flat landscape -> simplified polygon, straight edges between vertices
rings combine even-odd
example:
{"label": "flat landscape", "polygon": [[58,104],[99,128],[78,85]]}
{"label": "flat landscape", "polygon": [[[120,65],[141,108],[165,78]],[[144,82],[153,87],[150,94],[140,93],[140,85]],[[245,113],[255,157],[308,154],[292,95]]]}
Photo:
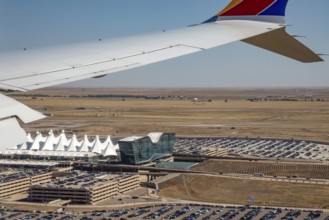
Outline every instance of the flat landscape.
{"label": "flat landscape", "polygon": [[246,161],[226,160],[208,160],[193,167],[193,170],[202,171],[221,173],[251,174],[252,175],[256,173],[263,174],[267,176],[288,177],[308,179],[325,179],[329,180],[329,164],[315,163],[306,163],[310,161],[298,162],[297,164],[296,162],[270,161],[252,161],[244,160]]}
{"label": "flat landscape", "polygon": [[294,207],[329,209],[329,188],[328,163],[312,163],[308,161],[301,162],[265,161],[258,161],[220,160],[207,160],[194,167],[193,170],[214,173],[201,175],[197,174],[183,174],[164,181],[159,184],[161,195],[165,197],[188,200],[211,202],[229,204],[249,204],[248,199],[252,196],[256,198],[252,204],[264,206]]}
{"label": "flat landscape", "polygon": [[256,200],[251,204],[266,206],[291,207],[320,208],[329,209],[329,185],[324,185],[297,183],[281,182],[238,178],[231,178],[207,175],[201,175],[183,174],[165,182],[160,185],[160,195],[171,198],[186,200],[191,200],[229,204],[239,204],[244,205],[249,203],[248,200],[252,195]]}
{"label": "flat landscape", "polygon": [[[27,93],[11,93],[12,97],[49,117],[23,126],[26,130],[34,135],[37,130],[46,133],[52,128],[55,133],[65,129],[68,136],[74,133],[78,136],[111,135],[113,139],[134,135],[145,135],[151,132],[175,132],[177,136],[200,137],[245,137],[278,138],[323,141],[329,141],[329,89],[151,89],[133,88],[89,89],[51,88]],[[171,179],[167,179],[160,183],[160,196],[174,200],[181,200],[233,204],[246,204],[251,196],[255,198],[254,205],[324,209],[328,209],[329,199],[328,163],[324,161],[284,161],[280,159],[270,161],[237,161],[232,160],[208,160],[194,167],[198,174],[180,174]]]}
{"label": "flat landscape", "polygon": [[144,135],[153,131],[174,132],[179,136],[206,136],[257,137],[290,138],[329,141],[329,89],[197,89],[127,89],[123,88],[101,89],[86,89],[52,88],[51,89],[37,90],[30,93],[11,93],[14,98],[41,112],[52,116],[25,126],[25,130],[33,132],[37,130],[45,132],[52,128],[55,132],[64,129],[78,135],[86,134],[91,135],[110,135],[114,137],[124,137],[128,135]]}

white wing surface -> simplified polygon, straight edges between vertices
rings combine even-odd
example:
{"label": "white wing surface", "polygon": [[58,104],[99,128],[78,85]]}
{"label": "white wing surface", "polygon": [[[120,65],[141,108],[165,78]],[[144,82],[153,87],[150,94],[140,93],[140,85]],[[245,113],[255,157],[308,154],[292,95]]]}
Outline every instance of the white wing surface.
{"label": "white wing surface", "polygon": [[26,91],[84,79],[93,77],[97,77],[112,73],[188,54],[200,51],[221,45],[245,39],[277,29],[282,27],[278,24],[268,22],[246,21],[222,21],[202,24],[181,29],[122,39],[97,41],[89,43],[65,46],[57,48],[51,48],[36,50],[30,49],[0,55],[0,88],[6,90],[13,90]]}
{"label": "white wing surface", "polygon": [[0,139],[1,141],[0,146],[0,150],[6,149],[22,143],[28,140],[24,130],[20,126],[19,122],[27,123],[41,119],[45,117],[45,116],[38,112],[37,112],[9,97],[0,94]]}

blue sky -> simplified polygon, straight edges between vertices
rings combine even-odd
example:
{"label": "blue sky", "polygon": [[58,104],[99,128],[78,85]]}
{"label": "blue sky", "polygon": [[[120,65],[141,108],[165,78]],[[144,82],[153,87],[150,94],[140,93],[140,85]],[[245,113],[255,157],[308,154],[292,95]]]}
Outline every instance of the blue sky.
{"label": "blue sky", "polygon": [[[100,38],[113,38],[182,27],[192,24],[200,23],[215,14],[227,4],[230,0],[51,0],[0,0],[0,51],[14,50],[18,49],[79,42],[94,40]],[[91,79],[65,85],[79,87],[205,87],[329,87],[329,58],[324,56],[328,61],[323,63],[305,64],[279,56],[245,44],[238,42],[210,50],[139,68],[118,73],[99,79]],[[328,26],[329,18],[329,0],[290,0],[287,9],[287,24],[292,25],[287,28],[289,33],[307,37],[298,39],[318,53],[329,53],[329,30]]]}

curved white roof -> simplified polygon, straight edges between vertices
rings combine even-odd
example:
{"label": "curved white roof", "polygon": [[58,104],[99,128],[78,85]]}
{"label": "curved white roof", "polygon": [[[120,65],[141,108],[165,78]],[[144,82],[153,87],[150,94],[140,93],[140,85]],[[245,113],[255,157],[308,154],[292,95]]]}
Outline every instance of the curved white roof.
{"label": "curved white roof", "polygon": [[47,138],[43,137],[41,133],[37,132],[37,135],[34,140],[31,146],[30,150],[41,150],[41,146],[42,146],[46,139]]}
{"label": "curved white roof", "polygon": [[89,148],[91,148],[91,143],[88,138],[87,135],[84,135],[84,138],[81,145],[78,149],[79,152],[89,152]]}
{"label": "curved white roof", "polygon": [[93,145],[91,149],[91,152],[101,154],[102,152],[103,147],[104,149],[103,145],[100,140],[98,134],[95,138],[94,144]]}
{"label": "curved white roof", "polygon": [[33,142],[33,140],[30,133],[27,133],[27,142]]}
{"label": "curved white roof", "polygon": [[149,133],[148,135],[153,143],[157,143],[160,139],[163,134],[162,132],[151,132],[153,133]]}
{"label": "curved white roof", "polygon": [[23,151],[26,155],[30,149],[29,153],[33,155],[50,156],[54,155],[65,156],[82,156],[85,154],[100,154],[104,156],[117,156],[117,151],[119,148],[118,144],[114,145],[109,135],[104,142],[101,142],[100,137],[97,135],[91,142],[86,134],[84,135],[83,140],[79,141],[74,134],[70,139],[66,137],[65,131],[62,131],[60,135],[56,136],[51,130],[46,137],[43,137],[41,133],[37,132],[37,134],[34,139],[33,139],[29,133],[27,135],[28,142],[18,145],[14,147],[10,148],[7,153],[4,149],[1,153],[5,154],[8,153],[15,154],[19,154]]}
{"label": "curved white roof", "polygon": [[[27,150],[28,148],[27,144],[29,142],[24,143],[17,147],[19,148],[16,149],[23,150]],[[15,149],[15,148],[14,147],[14,149]]]}
{"label": "curved white roof", "polygon": [[72,137],[71,141],[66,150],[66,151],[73,152],[77,152],[78,146],[80,146],[81,143],[77,140],[75,133]]}
{"label": "curved white roof", "polygon": [[113,145],[113,143],[110,136],[107,136],[107,138],[103,143],[103,144],[105,148],[102,150],[106,150],[104,149],[106,148],[108,144]]}
{"label": "curved white roof", "polygon": [[65,148],[69,145],[70,141],[68,141],[64,131],[64,129],[59,136],[58,135],[59,140],[55,147],[54,148],[55,151],[65,151]]}
{"label": "curved white roof", "polygon": [[108,144],[104,150],[103,149],[102,154],[104,157],[111,156],[115,156],[117,155],[115,147],[112,143],[108,143]]}
{"label": "curved white roof", "polygon": [[129,136],[131,137],[127,137],[120,140],[122,142],[130,142],[143,138],[142,136]]}
{"label": "curved white roof", "polygon": [[65,151],[65,148],[68,144],[69,143],[66,138],[62,137],[60,137],[59,141],[55,147],[54,148],[55,151]]}
{"label": "curved white roof", "polygon": [[58,138],[55,137],[52,130],[49,133],[47,138],[46,139],[46,140],[41,148],[44,151],[50,151],[54,150],[54,149],[56,146],[58,142]]}

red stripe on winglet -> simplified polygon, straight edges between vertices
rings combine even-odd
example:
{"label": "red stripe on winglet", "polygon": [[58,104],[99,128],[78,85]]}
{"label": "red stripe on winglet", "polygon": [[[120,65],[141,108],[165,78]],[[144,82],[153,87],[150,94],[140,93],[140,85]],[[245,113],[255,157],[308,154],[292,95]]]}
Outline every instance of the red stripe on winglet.
{"label": "red stripe on winglet", "polygon": [[261,12],[272,4],[275,0],[245,0],[233,8],[222,14],[221,16],[250,16],[259,14]]}

